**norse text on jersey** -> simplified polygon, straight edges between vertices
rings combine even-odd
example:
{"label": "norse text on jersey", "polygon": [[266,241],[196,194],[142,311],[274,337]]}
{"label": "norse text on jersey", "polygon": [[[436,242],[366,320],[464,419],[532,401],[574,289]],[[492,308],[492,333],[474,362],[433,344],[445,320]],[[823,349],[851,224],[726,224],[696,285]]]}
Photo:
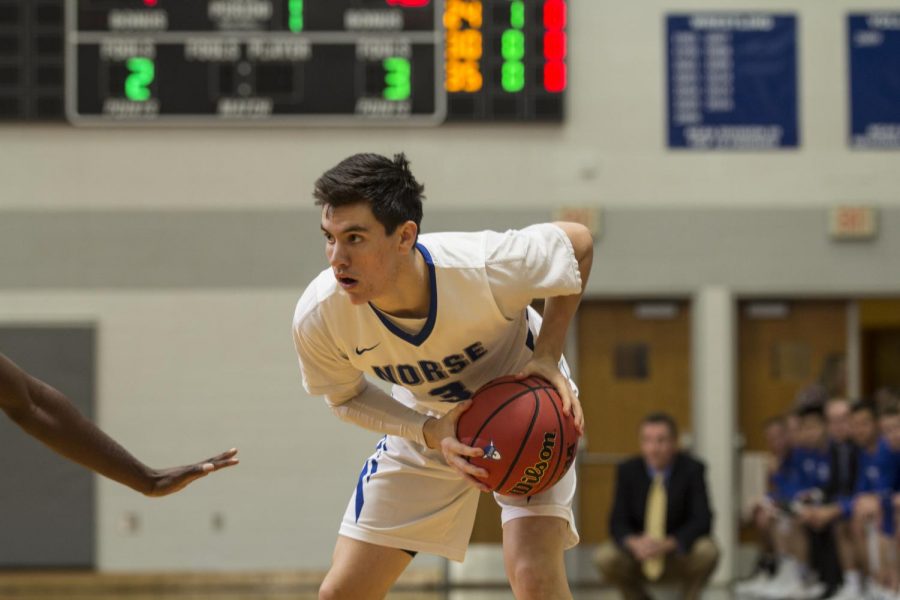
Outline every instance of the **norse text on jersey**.
{"label": "norse text on jersey", "polygon": [[[442,381],[448,379],[453,375],[457,375],[488,353],[482,342],[478,341],[467,346],[461,352],[448,355],[439,360],[419,360],[414,363],[373,365],[372,370],[375,376],[385,381],[396,385],[411,386],[417,386]],[[456,381],[432,389],[429,394],[437,397],[444,401],[457,402],[470,399],[473,393],[460,382]]]}

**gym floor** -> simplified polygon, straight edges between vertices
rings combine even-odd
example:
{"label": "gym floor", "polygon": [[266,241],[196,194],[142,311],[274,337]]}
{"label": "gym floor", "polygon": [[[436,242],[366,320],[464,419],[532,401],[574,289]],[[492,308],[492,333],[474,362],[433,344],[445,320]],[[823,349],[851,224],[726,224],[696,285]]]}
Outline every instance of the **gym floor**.
{"label": "gym floor", "polygon": [[[0,572],[0,599],[31,600],[286,600],[315,600],[318,575],[284,572],[226,574],[152,573],[130,574],[103,574],[80,572],[58,572],[28,571],[28,572]],[[515,600],[509,589],[488,589],[470,588],[444,589],[439,580],[420,574],[417,578],[402,580],[388,597],[389,600]],[[609,588],[593,587],[574,591],[574,600],[614,600],[619,596]],[[726,600],[732,596],[724,589],[711,589],[704,596],[704,600]],[[677,597],[663,590],[654,596],[660,600]]]}

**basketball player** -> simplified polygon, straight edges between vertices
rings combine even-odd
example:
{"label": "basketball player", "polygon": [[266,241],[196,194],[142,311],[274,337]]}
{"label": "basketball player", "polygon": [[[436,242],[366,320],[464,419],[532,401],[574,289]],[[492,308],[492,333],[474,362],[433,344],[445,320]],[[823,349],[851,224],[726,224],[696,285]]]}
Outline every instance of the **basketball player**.
{"label": "basketball player", "polygon": [[165,469],[153,469],[143,464],[92,423],[82,416],[68,398],[49,385],[29,375],[0,352],[0,408],[27,433],[38,439],[59,454],[96,472],[151,497],[165,496],[179,491],[197,479],[217,470],[238,464],[237,450],[233,449],[207,460],[191,465]]}
{"label": "basketball player", "polygon": [[[462,562],[470,536],[485,471],[466,460],[483,454],[483,449],[465,446],[455,438],[455,426],[475,390],[494,378],[509,374],[542,376],[558,389],[566,411],[583,432],[582,410],[561,354],[566,334],[588,279],[594,244],[587,228],[573,223],[544,224],[507,232],[419,234],[424,189],[413,177],[403,153],[391,159],[376,154],[356,154],[324,173],[315,185],[316,204],[322,207],[321,225],[330,267],[313,280],[298,302],[292,327],[305,388],[310,394],[323,396],[338,418],[386,435],[364,466],[342,521],[331,567],[320,588],[319,599],[382,599],[417,551],[429,552]],[[504,562],[516,598],[550,600],[570,598],[562,552],[578,542],[571,506],[575,490],[575,469],[571,469],[557,485],[528,499],[494,495],[502,510]],[[365,374],[392,384],[392,397],[367,380]],[[529,305],[534,298],[546,298],[543,321]]]}

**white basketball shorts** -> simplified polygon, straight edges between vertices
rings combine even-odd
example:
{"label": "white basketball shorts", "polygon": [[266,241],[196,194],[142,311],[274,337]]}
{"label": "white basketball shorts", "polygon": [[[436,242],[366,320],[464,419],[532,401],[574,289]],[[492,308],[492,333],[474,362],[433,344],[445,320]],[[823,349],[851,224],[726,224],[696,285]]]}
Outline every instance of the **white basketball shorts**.
{"label": "white basketball shorts", "polygon": [[[430,553],[462,562],[471,536],[480,492],[471,486],[446,463],[441,453],[400,437],[386,436],[377,444],[375,453],[364,464],[355,489],[343,518],[339,533],[347,537],[378,545],[416,552]],[[579,540],[572,509],[576,486],[576,475],[574,465],[554,487],[528,498],[493,495],[500,508],[502,524],[517,518],[539,516],[559,517],[569,522],[565,549],[575,546]]]}

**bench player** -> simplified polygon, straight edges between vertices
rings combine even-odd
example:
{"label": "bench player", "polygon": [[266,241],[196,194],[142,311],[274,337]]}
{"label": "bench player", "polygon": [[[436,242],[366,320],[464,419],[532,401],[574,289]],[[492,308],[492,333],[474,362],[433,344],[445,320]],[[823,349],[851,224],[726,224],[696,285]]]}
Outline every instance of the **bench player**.
{"label": "bench player", "polygon": [[[583,430],[583,414],[562,355],[565,336],[586,284],[592,260],[593,241],[587,228],[573,223],[543,224],[508,232],[419,234],[424,187],[416,182],[402,153],[391,159],[376,154],[356,154],[324,173],[315,184],[316,204],[322,207],[321,223],[329,266],[306,289],[295,310],[293,332],[305,388],[312,395],[322,395],[339,418],[386,435],[364,466],[342,521],[331,567],[319,590],[320,599],[382,599],[417,551],[430,552],[461,562],[470,537],[484,472],[465,458],[483,455],[483,449],[464,446],[455,438],[455,423],[478,387],[503,374],[542,375],[560,391],[566,413],[574,416],[578,430]],[[513,591],[518,599],[570,599],[562,552],[579,541],[571,510],[575,489],[575,469],[571,469],[557,485],[528,499],[494,496],[502,509],[504,563]],[[393,384],[391,397],[366,379],[365,374]],[[529,305],[534,298],[546,298],[543,321]]]}

